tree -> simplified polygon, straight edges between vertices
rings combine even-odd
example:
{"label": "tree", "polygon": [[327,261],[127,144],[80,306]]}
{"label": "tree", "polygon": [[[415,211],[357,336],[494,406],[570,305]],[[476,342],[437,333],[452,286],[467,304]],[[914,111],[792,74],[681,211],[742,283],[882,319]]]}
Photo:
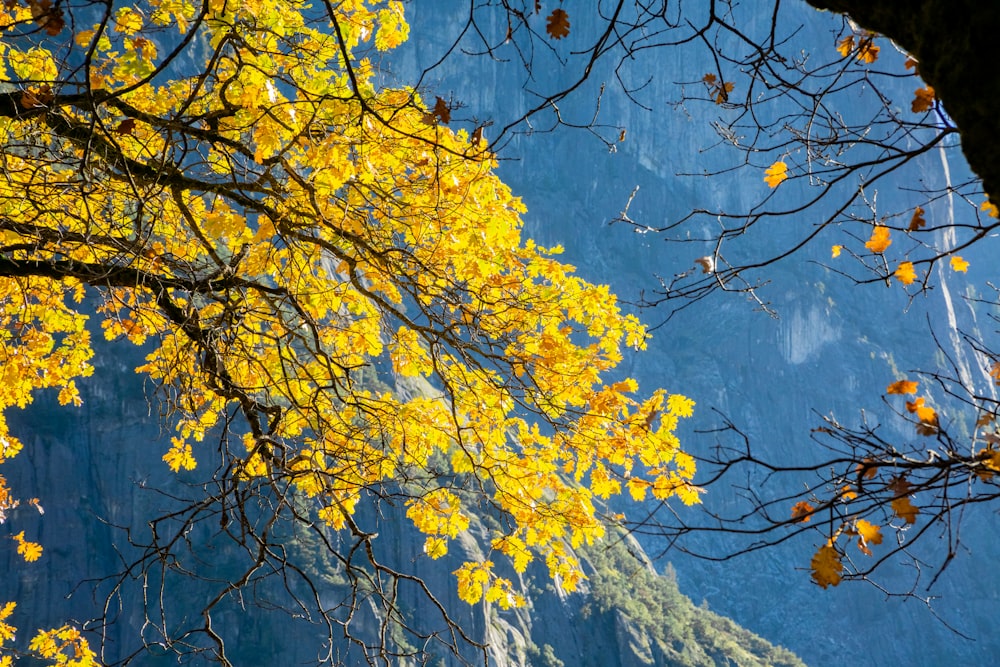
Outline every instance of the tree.
{"label": "tree", "polygon": [[[279,574],[303,608],[325,620],[331,644],[346,636],[371,662],[390,660],[391,645],[367,645],[348,614],[326,607],[306,573],[280,544],[281,525],[292,522],[339,565],[356,590],[354,605],[374,604],[384,612],[381,638],[401,618],[395,602],[400,585],[422,587],[449,629],[424,643],[473,644],[415,575],[381,563],[370,546],[377,536],[358,519],[359,508],[379,501],[399,502],[425,539],[425,556],[439,559],[469,522],[465,507],[475,504],[500,517],[490,555],[455,571],[459,596],[470,604],[483,599],[507,609],[523,601],[515,584],[492,567],[501,558],[518,572],[540,557],[563,590],[574,590],[583,573],[568,547],[597,541],[606,531],[598,499],[623,492],[622,470],[630,493],[697,503],[693,459],[681,451],[673,430],[693,409],[688,398],[659,389],[640,398],[635,381],[603,382],[628,347],[642,348],[647,334],[635,316],[623,314],[607,288],[584,282],[550,250],[520,238],[522,205],[492,173],[496,161],[479,134],[449,129],[450,108],[442,98],[427,104],[414,89],[380,88],[373,57],[407,39],[407,27],[400,2],[297,3],[284,0],[191,3],[162,1],[134,7],[25,0],[0,9],[5,38],[0,113],[3,141],[0,187],[0,324],[5,373],[0,409],[26,406],[38,389],[58,388],[60,404],[80,404],[76,380],[91,373],[90,319],[100,320],[105,338],[145,346],[147,362],[137,370],[156,381],[174,437],[162,460],[179,475],[202,471],[203,497],[181,511],[151,520],[151,538],[121,576],[140,577],[184,564],[181,552],[190,530],[214,525],[244,553],[242,563],[192,621],[177,629],[152,610],[144,616],[168,651],[201,652],[228,665],[225,634],[212,621],[221,600],[254,586],[263,573]],[[60,664],[92,665],[97,658],[75,629],[39,633],[30,650]],[[2,461],[18,454],[22,444],[1,422]],[[30,562],[41,550],[20,533],[17,547]],[[0,508],[12,508],[16,493],[1,485]],[[11,640],[14,630],[3,624],[0,640]]]}
{"label": "tree", "polygon": [[[651,109],[663,102],[644,96],[652,75],[646,53],[701,53],[687,61],[716,63],[710,72],[668,71],[678,90],[675,107],[713,124],[720,142],[706,149],[730,155],[729,166],[709,173],[695,164],[686,175],[729,183],[754,171],[762,194],[747,206],[733,209],[708,204],[664,223],[631,218],[629,208],[638,193],[633,190],[616,222],[679,244],[710,243],[714,250],[689,270],[661,279],[659,290],[642,294],[642,304],[670,316],[720,291],[747,297],[757,308],[775,315],[765,293],[770,270],[795,257],[821,261],[856,285],[885,285],[914,299],[932,291],[940,271],[965,273],[970,264],[963,256],[997,232],[995,82],[990,45],[998,8],[977,3],[809,1],[814,7],[849,13],[802,12],[803,3],[639,3],[622,1],[599,2],[593,9],[574,9],[555,2],[486,2],[471,9],[456,52],[484,54],[522,69],[533,102],[498,122],[494,145],[503,146],[512,136],[564,127],[585,129],[613,151],[629,134],[602,106],[606,86],[616,85],[637,104]],[[994,387],[1000,371],[1000,356],[978,332],[949,332],[964,339],[979,380],[947,354],[938,370],[886,378],[886,411],[912,423],[912,439],[900,441],[878,420],[847,421],[819,417],[811,436],[828,456],[805,462],[762,459],[739,426],[724,418],[717,432],[716,454],[699,459],[699,484],[710,491],[734,478],[749,502],[730,515],[678,513],[665,504],[656,517],[631,526],[684,549],[684,536],[705,531],[744,534],[750,541],[740,552],[768,547],[806,533],[819,539],[810,565],[815,582],[825,588],[846,579],[867,579],[894,555],[907,553],[924,535],[940,535],[942,547],[931,571],[940,573],[957,553],[957,528],[965,507],[997,501],[998,403]],[[942,173],[943,185],[928,185],[907,170],[921,155],[964,153],[977,176],[953,181],[950,173]],[[792,481],[766,494],[740,480],[748,469]],[[773,229],[786,229],[793,220],[801,235],[781,249],[767,242]],[[818,44],[810,27],[823,23],[829,38]],[[933,217],[928,212],[935,203],[944,205],[953,215]],[[989,284],[980,303],[996,304],[996,288]],[[591,100],[587,114],[572,114],[583,98]],[[825,242],[825,260],[806,252]],[[700,553],[706,558],[727,558],[734,554]],[[930,387],[944,398],[932,406]],[[915,554],[916,573],[928,569]]]}

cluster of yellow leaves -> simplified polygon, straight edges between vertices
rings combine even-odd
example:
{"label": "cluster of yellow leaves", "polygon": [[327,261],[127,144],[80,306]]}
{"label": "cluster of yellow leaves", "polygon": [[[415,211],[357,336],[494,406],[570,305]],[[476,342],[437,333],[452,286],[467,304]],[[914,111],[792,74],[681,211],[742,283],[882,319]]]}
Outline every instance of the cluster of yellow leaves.
{"label": "cluster of yellow leaves", "polygon": [[[831,503],[846,503],[848,510],[864,488],[869,502],[876,488],[885,493],[889,511],[905,525],[914,525],[921,510],[912,502],[913,487],[905,473],[878,480],[882,472],[897,469],[891,463],[866,458],[859,462],[851,476],[857,480],[856,484],[847,484],[837,490]],[[814,581],[823,588],[838,585],[843,577],[845,552],[839,541],[842,536],[857,537],[856,546],[860,552],[869,557],[873,556],[873,547],[883,543],[883,527],[867,518],[855,516],[843,522],[826,541],[814,554],[811,561],[811,574]],[[938,414],[928,405],[922,396],[906,403],[906,409],[917,418],[917,432],[922,435],[932,435],[938,429]],[[1000,470],[1000,452],[994,452],[992,444],[979,454],[979,476],[987,479]],[[803,500],[795,503],[791,509],[791,522],[807,522],[818,512],[815,504]],[[916,395],[920,382],[902,379],[889,384],[886,388],[887,395]],[[994,415],[984,415],[978,425],[992,423]],[[998,363],[998,377],[1000,377],[1000,363]]]}
{"label": "cluster of yellow leaves", "polygon": [[[876,254],[883,254],[892,243],[890,227],[882,225],[875,225],[869,238],[864,244],[867,249]],[[903,285],[909,285],[915,282],[919,277],[912,262],[903,260],[898,264],[892,275]],[[925,212],[922,207],[916,206],[912,215],[908,227],[908,232],[916,232],[926,226]],[[967,272],[970,263],[958,255],[954,255],[948,259],[951,269],[957,272]],[[841,245],[832,245],[831,250],[832,259],[839,257],[845,247]],[[983,209],[987,210],[988,201],[983,204]]]}
{"label": "cluster of yellow leaves", "polygon": [[[106,337],[152,346],[139,371],[170,387],[176,432],[163,459],[173,471],[194,469],[201,444],[231,413],[259,406],[271,411],[243,438],[247,455],[232,466],[238,479],[280,474],[314,502],[319,517],[335,530],[345,528],[364,490],[446,464],[446,477],[415,493],[406,514],[426,536],[425,552],[436,559],[469,523],[450,479],[479,478],[488,502],[511,519],[493,547],[520,571],[539,557],[564,589],[573,590],[583,575],[570,549],[605,535],[594,500],[623,492],[698,503],[694,459],[681,451],[674,431],[694,403],[659,389],[643,399],[631,379],[607,386],[601,377],[622,361],[624,348],[643,349],[647,332],[634,316],[623,313],[607,286],[588,284],[549,250],[521,237],[523,205],[494,174],[495,159],[482,151],[478,133],[449,127],[452,105],[440,98],[427,105],[414,89],[378,89],[371,61],[355,53],[392,48],[408,36],[401,2],[338,2],[321,21],[310,7],[287,0],[191,3],[155,0],[147,7],[116,5],[111,22],[78,31],[73,41],[96,99],[113,99],[96,112],[52,98],[49,120],[0,118],[6,162],[0,185],[0,236],[18,261],[102,268],[91,275],[105,298],[97,313]],[[7,381],[0,385],[0,409],[27,404],[35,388],[58,387],[62,403],[80,402],[73,379],[89,374],[90,342],[76,305],[83,296],[80,282],[47,278],[8,280],[0,286],[0,346]],[[217,55],[191,76],[149,76],[163,64],[156,33],[196,31]],[[516,605],[521,599],[486,561],[468,564],[456,573],[462,597]],[[45,48],[8,45],[5,77],[56,84],[61,67]],[[381,380],[424,382],[429,391],[396,393],[364,380],[383,359],[391,368]],[[566,12],[556,9],[548,22],[553,38],[569,34]],[[56,116],[89,139],[51,134],[48,123]],[[3,458],[21,449],[0,420]]]}
{"label": "cluster of yellow leaves", "polygon": [[17,544],[17,553],[27,562],[34,562],[40,558],[43,550],[42,546],[37,543],[29,541],[24,538],[24,531],[22,531],[12,537]]}
{"label": "cluster of yellow leaves", "polygon": [[[919,397],[911,401],[907,401],[905,405],[907,411],[918,419],[917,432],[922,435],[932,435],[937,432],[938,422],[938,416],[935,410],[927,405],[925,397]],[[916,395],[919,385],[918,381],[900,380],[888,385],[886,392],[890,395]]]}
{"label": "cluster of yellow leaves", "polygon": [[840,40],[837,45],[837,51],[845,58],[854,53],[856,59],[866,64],[872,64],[877,60],[880,48],[873,43],[875,35],[867,32],[856,35],[850,35]]}
{"label": "cluster of yellow leaves", "polygon": [[52,664],[62,667],[99,667],[96,654],[90,649],[89,644],[76,628],[68,626],[63,627],[48,631],[41,631],[30,641],[29,648],[43,659],[50,660]]}
{"label": "cluster of yellow leaves", "polygon": [[[90,648],[86,639],[82,637],[78,630],[69,626],[47,631],[39,631],[29,644],[29,648],[38,658],[50,661],[53,666],[68,667],[100,667],[95,654]],[[3,654],[3,644],[15,640],[16,628],[7,621],[15,611],[16,602],[7,602],[0,610],[0,667],[14,667],[13,657]]]}

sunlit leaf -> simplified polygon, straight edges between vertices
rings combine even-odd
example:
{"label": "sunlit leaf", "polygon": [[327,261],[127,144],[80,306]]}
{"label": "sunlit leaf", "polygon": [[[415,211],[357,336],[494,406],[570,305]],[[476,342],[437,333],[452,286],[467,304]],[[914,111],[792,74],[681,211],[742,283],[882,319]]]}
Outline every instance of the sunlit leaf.
{"label": "sunlit leaf", "polygon": [[773,164],[765,170],[765,175],[764,179],[769,187],[774,188],[788,178],[786,162],[780,161],[773,163]]}
{"label": "sunlit leaf", "polygon": [[916,280],[917,276],[912,263],[908,261],[905,261],[900,263],[894,273],[894,277],[904,285],[910,285]]}
{"label": "sunlit leaf", "polygon": [[888,227],[876,224],[869,239],[865,244],[865,247],[874,253],[884,253],[892,242],[890,237],[891,233]]}

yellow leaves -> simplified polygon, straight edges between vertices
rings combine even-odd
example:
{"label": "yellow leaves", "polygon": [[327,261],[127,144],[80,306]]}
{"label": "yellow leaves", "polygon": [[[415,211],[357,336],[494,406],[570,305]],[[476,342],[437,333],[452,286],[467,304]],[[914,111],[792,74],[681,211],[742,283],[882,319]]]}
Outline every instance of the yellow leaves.
{"label": "yellow leaves", "polygon": [[626,485],[631,496],[636,502],[642,502],[645,498],[647,489],[651,487],[652,483],[647,480],[638,477],[635,477],[628,479]]}
{"label": "yellow leaves", "polygon": [[116,30],[127,35],[131,35],[140,31],[143,26],[143,18],[138,12],[129,7],[122,7],[115,13],[114,20],[114,25]]}
{"label": "yellow leaves", "polygon": [[918,420],[917,429],[918,434],[927,436],[933,435],[937,432],[938,422],[938,417],[936,412],[932,407],[925,405],[925,400],[922,396],[910,401],[906,402],[906,408],[908,412],[915,415]]}
{"label": "yellow leaves", "polygon": [[915,91],[915,97],[911,104],[911,111],[919,113],[925,112],[932,108],[935,98],[935,92],[932,86],[926,86]]}
{"label": "yellow leaves", "polygon": [[854,49],[855,38],[852,34],[840,40],[837,45],[837,51],[843,57],[848,57]]}
{"label": "yellow leaves", "polygon": [[886,393],[892,395],[915,394],[918,387],[918,381],[900,380],[889,385],[886,390]]}
{"label": "yellow leaves", "polygon": [[432,559],[438,559],[446,555],[448,551],[447,539],[442,537],[436,537],[432,536],[425,539],[424,552]]}
{"label": "yellow leaves", "polygon": [[30,649],[46,660],[53,660],[54,664],[69,667],[100,667],[95,653],[90,649],[89,644],[76,628],[69,626],[64,626],[50,631],[39,631],[29,644]]}
{"label": "yellow leaves", "polygon": [[180,438],[172,437],[172,446],[162,458],[174,472],[179,472],[182,468],[186,470],[193,470],[196,466],[196,462],[193,456],[192,446]]}
{"label": "yellow leaves", "polygon": [[546,31],[552,39],[559,40],[569,35],[570,29],[570,25],[568,13],[561,8],[555,8],[547,18],[546,23]]}
{"label": "yellow leaves", "polygon": [[873,44],[874,34],[865,32],[859,35],[856,43],[856,35],[850,35],[840,40],[837,45],[837,51],[843,57],[848,57],[853,51],[857,60],[866,64],[872,64],[877,60],[879,53],[879,47]]}
{"label": "yellow leaves", "polygon": [[686,418],[693,416],[693,409],[695,405],[694,401],[680,394],[672,394],[668,397],[667,404],[667,410],[678,417]]}
{"label": "yellow leaves", "polygon": [[764,180],[770,188],[775,188],[788,177],[786,163],[782,161],[779,161],[772,164],[765,172]]}
{"label": "yellow leaves", "polygon": [[41,557],[43,550],[42,546],[36,543],[29,541],[24,538],[24,530],[11,537],[17,542],[17,553],[27,562],[33,562],[37,560]]}
{"label": "yellow leaves", "polygon": [[908,261],[905,261],[900,263],[894,273],[894,277],[904,285],[910,285],[916,280],[917,276],[912,263]]}
{"label": "yellow leaves", "polygon": [[58,78],[58,68],[52,54],[47,50],[40,47],[33,47],[25,51],[19,51],[13,48],[8,49],[6,59],[8,64],[17,78],[32,82],[33,90],[45,82],[55,82]]}
{"label": "yellow leaves", "polygon": [[493,541],[493,548],[499,551],[509,557],[516,572],[521,573],[525,572],[528,565],[534,558],[527,544],[521,539],[515,535],[507,535]]}
{"label": "yellow leaves", "polygon": [[453,572],[457,579],[458,585],[458,594],[461,599],[469,604],[477,604],[483,597],[491,580],[493,563],[489,560],[481,563],[466,562],[459,569]]}
{"label": "yellow leaves", "polygon": [[908,524],[914,524],[916,521],[916,517],[919,512],[918,508],[914,506],[908,497],[904,496],[893,499],[891,503],[891,508],[894,513]]}
{"label": "yellow leaves", "polygon": [[991,201],[988,199],[981,204],[980,209],[985,212],[989,216],[995,218],[1000,218],[1000,209]]}
{"label": "yellow leaves", "polygon": [[[192,445],[223,424],[238,438],[245,422],[227,419],[249,405],[266,413],[267,438],[245,437],[246,452],[224,452],[236,484],[249,486],[263,477],[285,480],[331,529],[345,529],[368,488],[434,478],[463,490],[416,488],[405,513],[423,535],[427,557],[439,560],[470,522],[462,503],[491,506],[505,527],[493,548],[519,572],[541,557],[566,591],[583,580],[580,565],[566,549],[601,539],[606,529],[595,498],[621,494],[698,503],[694,458],[682,452],[674,429],[694,411],[691,399],[661,390],[640,397],[634,380],[605,385],[604,374],[620,364],[626,347],[644,349],[648,335],[636,316],[624,314],[607,286],[589,284],[548,250],[522,238],[524,206],[494,174],[495,157],[485,153],[481,135],[447,128],[457,105],[439,97],[427,105],[410,89],[380,89],[373,65],[349,54],[357,44],[390,49],[408,37],[401,1],[333,3],[349,53],[294,6],[275,0],[194,4],[186,0],[153,0],[141,10],[116,5],[108,24],[77,32],[68,47],[80,58],[87,49],[91,83],[131,110],[77,108],[73,122],[107,148],[82,156],[78,146],[50,133],[41,142],[17,121],[0,121],[12,144],[38,146],[39,159],[9,156],[0,185],[0,217],[37,226],[41,234],[12,233],[5,243],[42,262],[56,258],[133,270],[144,279],[111,289],[94,284],[107,300],[96,314],[107,337],[151,346],[140,371],[168,390],[176,433],[162,459],[175,473],[196,468]],[[35,389],[54,387],[62,404],[80,403],[76,378],[89,374],[90,340],[73,300],[82,298],[82,281],[0,280],[12,306],[0,305],[0,355],[0,409],[28,404]],[[153,69],[165,27],[184,33],[203,8],[205,41],[223,55],[187,77],[168,67],[153,85],[121,92]],[[517,605],[511,583],[494,576],[487,562],[457,570],[462,600]],[[18,78],[58,81],[56,62],[39,48],[18,54],[8,44],[5,65]],[[553,40],[569,36],[569,16],[559,8],[546,21]],[[192,182],[213,183],[210,192],[194,191],[161,176],[177,168]],[[21,448],[0,422],[0,460]],[[720,104],[733,89],[729,82],[706,81]],[[41,86],[24,99],[33,106],[51,101]],[[108,177],[133,163],[129,180]],[[246,193],[227,184],[234,179],[253,185]],[[379,383],[392,376],[400,395]],[[152,119],[177,119],[168,130]],[[359,99],[374,113],[360,114]],[[356,80],[345,76],[348,59]]]}
{"label": "yellow leaves", "polygon": [[375,46],[380,51],[385,51],[396,47],[408,39],[409,27],[404,17],[404,9],[402,3],[397,0],[391,0],[386,8],[378,10],[378,28],[375,34]]}
{"label": "yellow leaves", "polygon": [[865,247],[874,253],[884,253],[885,251],[892,242],[890,237],[891,233],[888,227],[876,224],[869,239],[865,244]]}
{"label": "yellow leaves", "polygon": [[909,496],[911,487],[905,476],[899,476],[892,480],[889,487],[894,493],[894,497],[891,503],[891,509],[897,517],[901,518],[908,524],[914,524],[919,510],[912,503]]}
{"label": "yellow leaves", "polygon": [[16,607],[16,602],[7,602],[0,610],[0,645],[7,641],[11,641],[15,638],[16,628],[6,623],[6,619],[10,617]]}
{"label": "yellow leaves", "polygon": [[395,339],[389,345],[390,356],[395,372],[404,377],[427,376],[433,371],[432,361],[417,333],[410,328],[401,326],[396,333]]}
{"label": "yellow leaves", "polygon": [[839,257],[842,251],[843,246],[839,245],[833,245],[831,248],[831,257],[835,259]]}
{"label": "yellow leaves", "polygon": [[825,589],[829,586],[836,586],[841,582],[843,569],[842,556],[832,544],[827,543],[818,550],[811,559],[812,579],[821,587]]}
{"label": "yellow leaves", "polygon": [[411,519],[417,529],[426,534],[433,536],[445,536],[453,538],[469,527],[469,518],[461,510],[461,504],[459,498],[449,490],[441,488],[429,493],[420,498],[408,501],[407,517]]}
{"label": "yellow leaves", "polygon": [[881,544],[883,539],[881,532],[880,526],[871,523],[863,519],[859,519],[855,524],[854,530],[857,532],[859,538],[857,543],[859,548],[865,555],[872,556],[872,552],[869,545],[874,545]]}
{"label": "yellow leaves", "polygon": [[793,505],[791,513],[793,521],[805,523],[810,521],[811,516],[815,509],[813,505],[806,501],[799,501]]}
{"label": "yellow leaves", "polygon": [[952,270],[958,272],[966,272],[969,266],[969,262],[963,259],[961,256],[955,255],[950,258],[949,263]]}

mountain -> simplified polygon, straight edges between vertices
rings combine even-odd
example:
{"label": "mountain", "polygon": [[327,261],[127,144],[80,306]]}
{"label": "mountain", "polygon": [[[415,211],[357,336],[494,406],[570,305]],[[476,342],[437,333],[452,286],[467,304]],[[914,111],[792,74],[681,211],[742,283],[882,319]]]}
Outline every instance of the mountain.
{"label": "mountain", "polygon": [[[888,598],[882,589],[864,583],[821,591],[808,578],[809,559],[820,535],[724,561],[693,558],[653,535],[608,542],[581,555],[591,575],[586,592],[563,597],[535,572],[526,611],[469,611],[468,626],[490,642],[500,665],[795,664],[794,657],[757,639],[751,631],[789,648],[810,665],[871,664],[991,664],[1000,647],[992,625],[1000,599],[982,580],[1000,553],[987,507],[963,514],[960,553],[929,591],[924,576],[910,597]],[[940,289],[911,303],[900,291],[857,287],[830,266],[829,246],[838,239],[828,233],[813,247],[757,273],[767,283],[760,292],[779,316],[772,319],[740,296],[717,294],[669,318],[662,308],[640,312],[656,328],[649,352],[628,358],[625,370],[648,388],[666,386],[698,401],[694,424],[683,435],[684,446],[694,453],[709,453],[720,441],[708,431],[721,423],[713,408],[740,427],[761,455],[796,464],[821,457],[808,435],[824,413],[856,424],[863,408],[884,421],[887,437],[910,437],[882,404],[882,392],[897,372],[955,361],[982,392],[991,391],[992,383],[961,343],[959,332],[982,330],[986,314],[969,300],[982,294],[988,254],[971,255],[970,276],[940,275]],[[173,476],[159,459],[165,450],[158,397],[131,370],[138,361],[116,350],[86,383],[82,410],[59,409],[50,397],[7,417],[26,444],[26,452],[4,467],[15,488],[44,499],[44,518],[25,505],[14,518],[37,526],[47,554],[36,566],[18,566],[19,579],[0,579],[0,600],[19,599],[18,618],[41,628],[94,617],[110,594],[112,617],[110,655],[126,655],[139,628],[155,643],[155,626],[132,604],[148,581],[101,579],[135,556],[124,535],[143,540],[149,518],[173,509],[177,498],[201,494],[196,475]],[[688,51],[649,51],[633,69],[657,75],[642,93],[653,111],[639,108],[609,85],[602,101],[602,117],[629,130],[615,153],[585,132],[562,128],[515,135],[501,152],[500,174],[527,203],[527,233],[544,245],[565,245],[565,257],[588,280],[608,283],[625,299],[638,300],[712,250],[708,242],[664,243],[657,234],[612,223],[639,185],[629,216],[652,229],[697,207],[744,207],[758,197],[763,182],[757,173],[737,172],[728,178],[676,177],[677,172],[699,173],[727,167],[731,156],[705,148],[718,142],[708,115],[675,106],[678,81],[697,81],[711,66]],[[559,70],[538,66],[529,80],[518,62],[475,57],[448,61],[423,82],[432,90],[461,102],[468,118],[514,118],[535,99],[530,91],[558,85]],[[270,579],[255,600],[228,599],[224,623],[239,635],[232,648],[242,664],[295,664],[315,660],[324,630],[277,606]],[[408,3],[413,28],[410,44],[387,65],[388,79],[406,82],[436,59],[460,28],[468,2]],[[221,542],[193,540],[184,562],[164,564],[162,571],[177,610],[166,622],[183,622],[211,592],[176,576],[177,566],[203,568],[208,582],[228,567]],[[380,550],[400,562],[414,562],[448,604],[465,610],[452,591],[460,549],[445,564],[428,562],[396,513],[378,526]],[[927,154],[895,182],[942,189],[968,176],[965,167],[944,151]],[[745,258],[786,248],[812,220],[788,219],[732,250]],[[567,118],[589,119],[601,83],[614,83],[613,71],[599,70],[562,109]],[[747,546],[736,536],[694,536],[683,548],[719,558]],[[799,39],[832,48],[833,18],[818,21],[803,8],[788,25],[807,24]],[[741,489],[716,487],[704,499],[709,511],[741,507]],[[877,581],[892,590],[907,591],[916,571],[903,564]],[[327,579],[329,596],[342,595],[335,564],[317,562],[314,574]],[[480,549],[488,517],[482,517],[460,544],[469,555]],[[906,210],[906,194],[885,186],[877,198],[887,210]],[[927,212],[929,219],[954,215],[954,202],[942,195]],[[749,631],[693,605],[681,593],[701,601]],[[758,473],[741,484],[779,492]],[[712,230],[704,217],[689,230],[695,240]],[[145,665],[175,660],[154,651],[136,662]],[[917,552],[929,565],[940,564],[941,553]],[[669,574],[654,576],[644,552],[658,557],[656,567]],[[584,12],[577,12],[573,29],[587,32]],[[413,601],[406,612],[418,620],[426,611]],[[942,352],[927,335],[929,327],[941,334]]]}

